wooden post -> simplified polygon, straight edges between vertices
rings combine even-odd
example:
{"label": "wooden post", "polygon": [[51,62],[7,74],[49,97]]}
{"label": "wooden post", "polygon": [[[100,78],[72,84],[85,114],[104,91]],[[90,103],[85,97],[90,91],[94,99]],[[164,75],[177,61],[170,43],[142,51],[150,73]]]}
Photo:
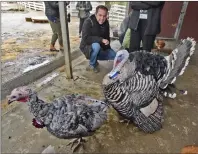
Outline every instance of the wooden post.
{"label": "wooden post", "polygon": [[33,2],[34,6],[34,10],[36,11],[36,4],[35,3],[37,2]]}
{"label": "wooden post", "polygon": [[66,74],[68,79],[73,79],[72,71],[71,56],[70,48],[69,35],[68,25],[67,18],[67,8],[64,6],[66,6],[64,1],[59,1],[58,4],[59,2],[59,6],[60,20],[62,33],[63,43],[64,50],[65,64],[65,68]]}
{"label": "wooden post", "polygon": [[44,2],[42,2],[43,4],[43,10],[45,13],[45,6]]}
{"label": "wooden post", "polygon": [[180,33],[182,26],[183,22],[186,12],[188,5],[189,2],[183,2],[183,4],[180,14],[177,25],[174,36],[174,39],[178,40],[179,38]]}
{"label": "wooden post", "polygon": [[127,2],[125,14],[125,17],[127,17],[130,11],[129,12],[130,6],[130,2],[128,0]]}

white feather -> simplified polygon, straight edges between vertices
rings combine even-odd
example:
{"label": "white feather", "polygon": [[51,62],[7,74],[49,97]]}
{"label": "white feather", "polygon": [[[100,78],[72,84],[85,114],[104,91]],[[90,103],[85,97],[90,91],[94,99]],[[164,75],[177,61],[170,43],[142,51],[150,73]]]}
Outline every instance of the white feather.
{"label": "white feather", "polygon": [[54,147],[50,145],[49,146],[41,152],[43,153],[41,154],[55,154],[56,153]]}
{"label": "white feather", "polygon": [[176,77],[175,76],[171,83],[172,84],[176,81]]}

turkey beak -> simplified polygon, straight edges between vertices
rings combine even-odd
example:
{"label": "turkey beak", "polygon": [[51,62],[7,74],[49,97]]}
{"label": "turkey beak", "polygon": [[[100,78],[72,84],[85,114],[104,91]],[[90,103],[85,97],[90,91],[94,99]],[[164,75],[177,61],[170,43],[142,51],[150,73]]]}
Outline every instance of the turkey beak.
{"label": "turkey beak", "polygon": [[12,102],[14,102],[13,98],[12,100],[10,96],[7,96],[8,102],[7,102],[9,106]]}
{"label": "turkey beak", "polygon": [[8,100],[8,105],[10,105],[13,101],[12,100]]}

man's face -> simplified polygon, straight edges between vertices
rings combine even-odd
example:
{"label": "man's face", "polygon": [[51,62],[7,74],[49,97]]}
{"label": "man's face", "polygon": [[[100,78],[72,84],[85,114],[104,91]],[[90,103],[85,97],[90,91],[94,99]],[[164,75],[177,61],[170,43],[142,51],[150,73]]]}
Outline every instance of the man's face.
{"label": "man's face", "polygon": [[99,24],[102,24],[106,21],[107,17],[107,11],[103,9],[99,9],[96,15],[96,18]]}

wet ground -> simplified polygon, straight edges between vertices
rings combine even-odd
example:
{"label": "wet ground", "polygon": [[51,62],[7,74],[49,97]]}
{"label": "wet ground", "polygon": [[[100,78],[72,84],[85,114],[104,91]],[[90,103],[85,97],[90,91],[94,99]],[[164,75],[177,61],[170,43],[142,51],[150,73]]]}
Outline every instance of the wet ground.
{"label": "wet ground", "polygon": [[[79,149],[77,153],[137,153],[179,153],[182,148],[187,145],[198,145],[198,120],[197,116],[198,108],[198,87],[196,83],[198,82],[197,74],[198,66],[198,54],[196,50],[185,73],[177,80],[176,84],[179,88],[188,90],[188,95],[180,95],[175,99],[165,99],[164,104],[165,115],[165,120],[163,124],[163,128],[159,131],[152,134],[146,134],[140,131],[132,124],[128,125],[119,123],[118,117],[114,110],[110,109],[108,116],[108,121],[92,136],[87,138],[87,142],[85,145],[85,149]],[[29,113],[27,105],[18,103],[14,103],[8,106],[5,100],[2,104],[2,153],[39,153],[49,145],[54,146],[57,153],[68,153],[72,150],[65,145],[71,140],[56,139],[57,138],[49,134],[46,129],[36,129],[31,125],[32,115]],[[112,68],[112,61],[104,62],[99,62],[100,64],[101,72],[97,74],[86,72],[85,68],[89,62],[83,60],[83,62],[73,67],[73,73],[75,78],[80,77],[75,81],[66,79],[65,73],[60,71],[61,69],[54,71],[61,73],[53,81],[41,87],[37,86],[47,77],[43,77],[43,78],[29,85],[37,90],[40,98],[49,102],[55,98],[66,94],[79,93],[88,95],[99,99],[103,98],[101,87],[101,83],[104,75]]]}
{"label": "wet ground", "polygon": [[[52,61],[56,57],[61,55],[56,52],[49,52],[49,46],[52,34],[52,31],[49,23],[38,23],[26,22],[25,19],[27,17],[37,17],[41,18],[46,16],[43,11],[36,11],[29,9],[25,9],[19,5],[15,3],[2,3],[1,14],[1,36],[2,40],[1,51],[1,59],[2,83],[3,83],[22,74],[24,70],[33,65],[33,64],[28,61],[38,61],[34,63],[34,65],[42,63],[46,60]],[[71,52],[79,48],[80,40],[78,36],[79,19],[76,17],[71,17],[71,22],[68,24],[69,26],[70,44]],[[55,45],[57,49],[59,49],[58,40]],[[21,11],[16,11],[18,9]],[[112,31],[111,34],[112,36]]]}
{"label": "wet ground", "polygon": [[[198,110],[198,84],[197,86],[198,78],[198,50],[196,50],[185,72],[181,77],[177,79],[176,84],[179,88],[189,91],[187,95],[180,95],[175,99],[165,99],[164,104],[165,115],[165,120],[163,124],[163,128],[159,131],[152,134],[146,134],[140,131],[132,124],[128,125],[119,123],[118,117],[114,110],[110,109],[108,116],[108,121],[92,136],[87,138],[87,142],[84,150],[80,149],[77,153],[147,153],[179,153],[182,148],[187,145],[198,145],[198,120],[197,116]],[[32,116],[29,111],[27,105],[22,103],[14,103],[8,106],[5,99],[1,104],[2,116],[1,115],[2,120],[1,124],[2,128],[1,136],[2,144],[2,153],[39,153],[49,145],[54,146],[57,153],[70,153],[71,149],[65,145],[71,140],[59,139],[49,134],[46,129],[36,129],[31,125]],[[100,62],[101,73],[96,74],[84,71],[88,63],[86,60],[73,66],[73,74],[75,78],[80,77],[75,81],[71,80],[67,80],[62,68],[53,71],[59,73],[59,75],[49,83],[43,86],[39,86],[50,74],[35,82],[30,85],[28,85],[37,90],[40,98],[48,102],[52,101],[54,98],[59,97],[65,94],[79,93],[88,95],[99,99],[103,99],[101,84],[104,75],[112,69],[112,61]],[[118,48],[119,44],[113,44]],[[46,51],[47,49],[47,44],[46,45]]]}
{"label": "wet ground", "polygon": [[[46,60],[52,61],[57,56],[57,52],[49,52],[49,46],[51,38],[52,32],[49,23],[34,23],[25,21],[25,17],[45,17],[44,12],[40,11],[29,10],[19,11],[11,11],[18,8],[16,4],[6,4],[2,4],[1,21],[1,35],[2,39],[1,52],[1,57],[2,81],[3,83],[17,76],[21,75],[26,68],[43,62]],[[70,37],[71,47],[71,52],[78,48],[80,40],[78,37],[78,24],[79,26],[78,18],[72,18],[69,24]],[[59,49],[58,41],[56,44],[56,48]]]}

